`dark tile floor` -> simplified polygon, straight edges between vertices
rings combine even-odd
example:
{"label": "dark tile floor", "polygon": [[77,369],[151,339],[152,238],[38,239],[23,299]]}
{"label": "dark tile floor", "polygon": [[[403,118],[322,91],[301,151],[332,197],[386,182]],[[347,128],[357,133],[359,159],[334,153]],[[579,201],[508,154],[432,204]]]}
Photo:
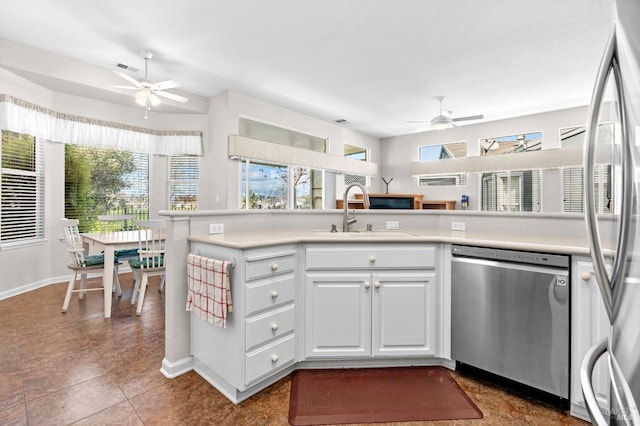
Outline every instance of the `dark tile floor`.
{"label": "dark tile floor", "polygon": [[[146,297],[143,315],[137,318],[130,302],[132,278],[125,273],[121,278],[124,294],[121,298],[114,297],[112,318],[104,319],[102,313],[102,292],[93,292],[80,302],[75,294],[66,314],[60,312],[66,285],[61,283],[0,301],[0,425],[287,425],[290,381],[287,377],[239,405],[234,405],[195,373],[188,373],[172,380],[166,379],[159,371],[164,354],[164,294],[156,291],[158,282],[153,280]],[[452,371],[453,376],[484,413],[484,419],[452,422],[431,422],[437,425],[577,425],[586,423],[569,416],[566,412],[506,393],[497,387]],[[430,424],[413,422],[402,425]]]}

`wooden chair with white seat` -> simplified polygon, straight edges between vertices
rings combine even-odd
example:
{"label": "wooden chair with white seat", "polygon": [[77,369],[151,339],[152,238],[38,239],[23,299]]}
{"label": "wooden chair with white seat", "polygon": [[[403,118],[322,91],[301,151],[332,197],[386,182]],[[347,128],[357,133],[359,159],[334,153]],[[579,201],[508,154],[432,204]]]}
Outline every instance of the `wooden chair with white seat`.
{"label": "wooden chair with white seat", "polygon": [[[84,242],[79,232],[77,219],[61,219],[60,223],[63,229],[63,236],[61,239],[70,257],[70,261],[67,266],[72,271],[62,308],[62,312],[67,312],[72,293],[79,293],[79,298],[83,299],[87,291],[104,291],[103,286],[92,288],[87,288],[87,278],[88,274],[104,274],[104,255],[85,256]],[[118,271],[118,259],[114,265],[114,281],[115,285],[114,290],[119,297],[123,294],[117,277]],[[80,286],[76,288],[77,277],[80,276],[81,280]]]}
{"label": "wooden chair with white seat", "polygon": [[144,298],[150,276],[161,276],[161,280],[158,291],[162,292],[165,281],[165,252],[164,243],[166,223],[164,220],[138,220],[133,223],[138,228],[135,232],[139,233],[138,259],[129,259],[129,263],[134,275],[135,283],[131,299],[131,305],[135,304],[137,299],[136,315],[141,315],[143,306]]}

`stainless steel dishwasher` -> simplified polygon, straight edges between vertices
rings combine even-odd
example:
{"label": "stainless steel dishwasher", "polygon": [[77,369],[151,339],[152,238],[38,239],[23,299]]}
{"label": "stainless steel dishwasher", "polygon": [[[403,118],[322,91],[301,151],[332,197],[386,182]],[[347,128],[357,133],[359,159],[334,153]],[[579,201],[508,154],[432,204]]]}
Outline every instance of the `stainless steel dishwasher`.
{"label": "stainless steel dishwasher", "polygon": [[564,399],[569,399],[569,323],[570,317],[569,256],[466,246],[452,245],[451,283],[452,289],[452,358],[457,361],[531,387]]}

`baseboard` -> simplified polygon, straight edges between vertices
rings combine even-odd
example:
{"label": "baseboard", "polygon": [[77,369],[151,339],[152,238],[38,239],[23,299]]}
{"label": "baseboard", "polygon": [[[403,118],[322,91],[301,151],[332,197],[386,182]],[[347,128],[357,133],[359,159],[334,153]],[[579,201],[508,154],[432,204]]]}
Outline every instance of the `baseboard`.
{"label": "baseboard", "polygon": [[160,370],[163,375],[168,378],[172,379],[193,370],[194,360],[193,362],[193,357],[190,356],[174,362],[169,361],[165,357],[162,362],[162,366]]}
{"label": "baseboard", "polygon": [[62,282],[69,282],[69,275],[65,275],[60,277],[54,277],[32,283],[26,284],[22,286],[14,288],[0,292],[0,300],[2,300],[35,290],[54,284],[58,284]]}

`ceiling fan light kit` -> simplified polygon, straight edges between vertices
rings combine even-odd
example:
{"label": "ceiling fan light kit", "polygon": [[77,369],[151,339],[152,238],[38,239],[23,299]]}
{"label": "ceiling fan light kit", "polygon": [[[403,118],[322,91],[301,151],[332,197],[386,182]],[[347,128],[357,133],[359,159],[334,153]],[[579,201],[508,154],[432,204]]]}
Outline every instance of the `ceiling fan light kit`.
{"label": "ceiling fan light kit", "polygon": [[138,80],[127,74],[116,70],[114,72],[132,84],[134,86],[114,86],[121,88],[137,90],[134,97],[135,103],[145,108],[145,119],[148,119],[148,111],[150,111],[152,106],[158,106],[161,102],[160,97],[183,103],[188,102],[188,98],[168,92],[166,90],[180,87],[180,84],[174,80],[168,80],[156,83],[148,79],[148,67],[149,61],[153,56],[152,52],[144,51],[140,53],[145,61],[145,70],[144,79]]}

